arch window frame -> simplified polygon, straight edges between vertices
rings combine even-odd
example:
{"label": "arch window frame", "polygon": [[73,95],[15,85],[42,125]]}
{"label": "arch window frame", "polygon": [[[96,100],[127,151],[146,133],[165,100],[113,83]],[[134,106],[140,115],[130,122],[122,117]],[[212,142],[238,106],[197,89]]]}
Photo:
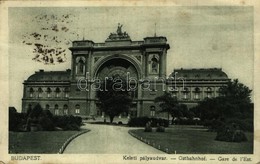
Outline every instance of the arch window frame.
{"label": "arch window frame", "polygon": [[54,113],[55,115],[59,115],[59,105],[57,104],[55,104],[54,109]]}
{"label": "arch window frame", "polygon": [[183,99],[185,100],[189,99],[188,98],[189,89],[186,87],[182,89],[184,90],[182,91],[183,93]]}
{"label": "arch window frame", "polygon": [[198,87],[197,86],[194,90],[194,95],[195,93],[194,98],[195,100],[199,100],[200,98],[200,88]]}
{"label": "arch window frame", "polygon": [[154,105],[151,105],[150,108],[150,116],[153,117],[155,116],[155,111],[156,109]]}
{"label": "arch window frame", "polygon": [[[76,74],[79,75],[84,75],[84,73],[86,70],[86,64],[85,66],[86,62],[85,57],[81,57],[83,56],[79,57],[76,59]],[[81,67],[82,65],[82,69]]]}
{"label": "arch window frame", "polygon": [[46,91],[47,93],[47,98],[50,98],[51,97],[51,93],[52,91],[50,87],[48,87]]}
{"label": "arch window frame", "polygon": [[151,73],[158,73],[159,67],[159,60],[154,56],[156,55],[154,55],[151,60]]}
{"label": "arch window frame", "polygon": [[64,97],[67,98],[69,97],[69,90],[67,86],[64,90]]}
{"label": "arch window frame", "polygon": [[211,98],[212,96],[212,92],[213,92],[211,87],[207,87],[206,94],[207,98]]}
{"label": "arch window frame", "polygon": [[32,98],[34,93],[34,89],[31,87],[30,86],[29,93],[29,97]]}
{"label": "arch window frame", "polygon": [[80,114],[80,106],[81,105],[77,104],[75,106],[75,114]]}
{"label": "arch window frame", "polygon": [[39,87],[38,90],[38,98],[42,98],[42,95],[43,91],[41,87]]}
{"label": "arch window frame", "polygon": [[58,86],[55,90],[55,97],[58,98],[60,97],[60,92],[61,92],[59,87]]}
{"label": "arch window frame", "polygon": [[32,104],[28,104],[27,112],[30,110],[32,110]]}
{"label": "arch window frame", "polygon": [[45,105],[45,110],[49,110],[50,109],[50,105],[48,104]]}
{"label": "arch window frame", "polygon": [[218,90],[217,93],[218,91],[219,96],[223,96],[221,97],[226,96],[226,93],[222,85]]}
{"label": "arch window frame", "polygon": [[63,106],[63,111],[64,115],[68,115],[68,106],[69,105],[65,104]]}

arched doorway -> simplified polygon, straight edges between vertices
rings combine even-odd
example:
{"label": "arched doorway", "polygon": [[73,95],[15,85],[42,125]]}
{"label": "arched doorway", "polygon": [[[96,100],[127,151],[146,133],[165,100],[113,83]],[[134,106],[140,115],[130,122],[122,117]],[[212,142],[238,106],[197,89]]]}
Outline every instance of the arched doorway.
{"label": "arched doorway", "polygon": [[[117,79],[117,78],[125,80],[128,86],[129,90],[129,94],[133,99],[133,103],[130,108],[130,111],[122,114],[123,117],[131,116],[134,117],[137,115],[137,109],[138,89],[138,83],[140,75],[139,71],[136,67],[137,63],[133,64],[133,61],[131,61],[127,59],[119,57],[116,57],[112,58],[108,58],[108,60],[104,60],[98,68],[94,75],[95,75],[95,78],[101,80],[99,81],[104,81],[107,79]],[[96,105],[97,113],[97,115],[102,116],[104,116],[104,114],[97,106],[99,105]]]}
{"label": "arched doorway", "polygon": [[97,78],[104,79],[104,77],[111,77],[116,75],[117,74],[122,75],[120,76],[126,77],[127,73],[131,74],[130,75],[130,77],[138,79],[138,77],[140,77],[138,69],[135,63],[132,62],[134,61],[130,61],[126,59],[118,57],[115,57],[115,58],[104,60],[97,69],[94,76]]}

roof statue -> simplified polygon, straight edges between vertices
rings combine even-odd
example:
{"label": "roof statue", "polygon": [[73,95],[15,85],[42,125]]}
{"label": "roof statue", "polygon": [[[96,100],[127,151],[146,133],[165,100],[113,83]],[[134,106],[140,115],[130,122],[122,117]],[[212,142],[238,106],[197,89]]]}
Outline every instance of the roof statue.
{"label": "roof statue", "polygon": [[130,38],[128,34],[128,33],[122,31],[123,24],[118,23],[118,27],[117,28],[116,33],[110,33],[110,34],[107,40],[130,40]]}
{"label": "roof statue", "polygon": [[119,24],[121,23],[118,23],[117,33],[119,36],[122,35],[122,26],[124,26]]}

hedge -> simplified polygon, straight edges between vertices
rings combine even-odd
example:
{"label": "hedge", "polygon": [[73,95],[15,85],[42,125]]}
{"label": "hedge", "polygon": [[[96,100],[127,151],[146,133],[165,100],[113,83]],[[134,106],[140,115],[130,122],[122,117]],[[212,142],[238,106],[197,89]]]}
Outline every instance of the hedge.
{"label": "hedge", "polygon": [[147,122],[151,121],[149,122],[151,122],[151,127],[157,127],[158,125],[161,126],[168,127],[169,125],[169,124],[168,120],[159,118],[155,118],[143,117],[134,117],[136,118],[131,118],[128,123],[128,126],[133,127],[145,127]]}

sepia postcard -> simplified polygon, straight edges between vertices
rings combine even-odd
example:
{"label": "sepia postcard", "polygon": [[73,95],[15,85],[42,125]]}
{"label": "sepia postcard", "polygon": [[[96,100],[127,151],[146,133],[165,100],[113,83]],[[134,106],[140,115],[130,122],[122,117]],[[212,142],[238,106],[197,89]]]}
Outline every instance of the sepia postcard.
{"label": "sepia postcard", "polygon": [[238,0],[190,1],[186,0],[144,1],[58,1],[0,1],[0,84],[1,90],[0,131],[0,164],[25,163],[168,163],[260,163],[260,148],[259,96],[259,27],[260,3],[256,1]]}

